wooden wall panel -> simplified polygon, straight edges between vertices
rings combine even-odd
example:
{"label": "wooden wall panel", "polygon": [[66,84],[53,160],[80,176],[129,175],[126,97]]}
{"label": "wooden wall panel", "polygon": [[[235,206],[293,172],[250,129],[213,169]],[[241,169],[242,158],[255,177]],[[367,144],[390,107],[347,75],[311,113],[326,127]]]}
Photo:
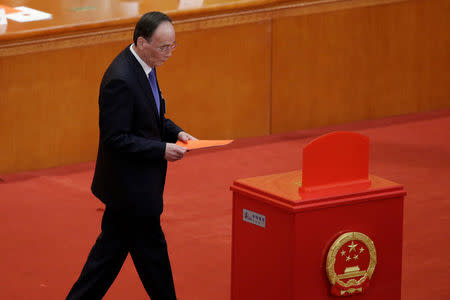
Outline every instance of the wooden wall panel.
{"label": "wooden wall panel", "polygon": [[2,70],[0,74],[0,88],[1,92],[0,103],[0,172],[4,173],[22,170],[39,169],[95,159],[98,135],[98,90],[100,79],[110,61],[127,43],[109,44],[34,53],[24,55],[1,57],[0,62]]}
{"label": "wooden wall panel", "polygon": [[448,77],[450,48],[448,31],[450,27],[448,1],[422,1],[418,0],[368,7],[358,7],[335,11],[275,19],[273,26],[273,62],[272,133],[276,133],[366,119],[450,107],[450,75]]}
{"label": "wooden wall panel", "polygon": [[270,22],[264,22],[178,33],[176,38],[179,44],[172,57],[160,68],[158,74],[161,88],[167,101],[168,111],[168,116],[184,129],[199,138],[206,139],[217,139],[236,138],[269,134],[270,120],[270,99],[271,43]]}
{"label": "wooden wall panel", "polygon": [[419,101],[419,111],[429,111],[437,108],[450,107],[450,1],[446,0],[435,1],[416,1],[414,9],[417,20],[410,29],[414,32],[414,42],[413,47],[419,51],[413,51],[415,64],[413,71],[416,76],[416,86],[417,98]]}

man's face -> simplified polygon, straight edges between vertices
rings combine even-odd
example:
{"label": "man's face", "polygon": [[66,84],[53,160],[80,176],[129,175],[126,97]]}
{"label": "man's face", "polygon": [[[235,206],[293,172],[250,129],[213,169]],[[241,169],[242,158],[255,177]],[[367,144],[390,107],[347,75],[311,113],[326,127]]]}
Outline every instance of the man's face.
{"label": "man's face", "polygon": [[173,27],[170,22],[163,22],[158,26],[154,32],[152,37],[148,41],[142,37],[138,38],[138,47],[140,57],[152,68],[161,65],[171,56],[172,52],[176,45],[175,40],[175,32]]}

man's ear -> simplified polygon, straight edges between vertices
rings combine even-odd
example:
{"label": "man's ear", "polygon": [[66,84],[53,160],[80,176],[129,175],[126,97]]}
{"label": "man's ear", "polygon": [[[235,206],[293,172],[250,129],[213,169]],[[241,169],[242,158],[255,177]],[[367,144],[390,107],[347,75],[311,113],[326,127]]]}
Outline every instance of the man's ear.
{"label": "man's ear", "polygon": [[138,49],[142,50],[144,46],[145,40],[144,38],[140,36],[140,37],[137,38],[137,45],[136,45]]}

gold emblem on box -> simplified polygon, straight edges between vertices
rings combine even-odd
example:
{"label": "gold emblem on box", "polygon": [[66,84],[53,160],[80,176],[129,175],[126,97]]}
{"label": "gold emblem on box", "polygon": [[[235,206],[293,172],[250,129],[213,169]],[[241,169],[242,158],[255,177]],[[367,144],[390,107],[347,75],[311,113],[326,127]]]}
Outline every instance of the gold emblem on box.
{"label": "gold emblem on box", "polygon": [[375,245],[371,239],[365,234],[357,232],[348,232],[338,237],[331,246],[328,252],[326,264],[326,269],[329,280],[331,284],[331,294],[335,296],[349,296],[361,293],[368,289],[371,278],[374,272],[377,261]]}

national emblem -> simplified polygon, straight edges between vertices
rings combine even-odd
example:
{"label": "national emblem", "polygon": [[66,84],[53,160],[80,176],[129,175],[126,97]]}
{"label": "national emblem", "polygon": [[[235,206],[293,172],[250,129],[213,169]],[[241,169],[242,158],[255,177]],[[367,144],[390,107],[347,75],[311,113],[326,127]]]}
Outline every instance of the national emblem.
{"label": "national emblem", "polygon": [[328,252],[326,264],[326,269],[329,280],[331,284],[331,294],[335,296],[350,296],[356,294],[363,293],[369,286],[370,278],[371,280],[377,262],[375,246],[372,240],[364,234],[357,232],[348,232],[338,237],[331,246]]}

